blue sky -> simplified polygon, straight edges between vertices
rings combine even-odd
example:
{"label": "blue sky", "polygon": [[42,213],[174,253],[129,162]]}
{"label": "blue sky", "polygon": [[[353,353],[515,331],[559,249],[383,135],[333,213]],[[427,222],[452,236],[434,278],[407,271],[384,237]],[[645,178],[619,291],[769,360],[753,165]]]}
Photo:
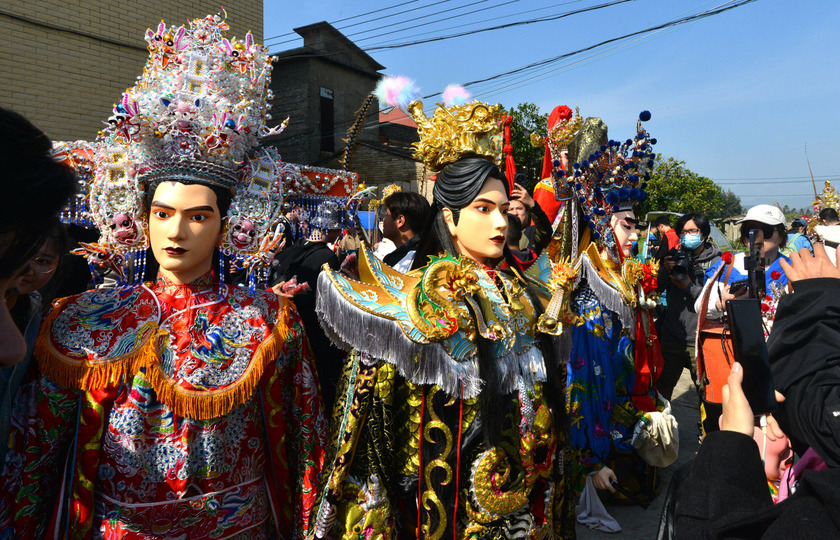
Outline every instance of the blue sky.
{"label": "blue sky", "polygon": [[[561,104],[580,107],[583,116],[601,116],[615,139],[633,135],[636,115],[645,108],[653,113],[647,129],[658,139],[657,152],[685,161],[689,168],[739,195],[744,206],[775,202],[793,207],[809,207],[814,198],[805,155],[805,144],[819,190],[824,179],[840,180],[840,160],[836,159],[840,118],[837,94],[840,89],[840,2],[829,0],[760,0],[709,18],[612,44],[550,65],[543,69],[469,87],[476,97],[510,107],[522,102],[536,103],[544,113]],[[480,79],[725,4],[726,0],[636,0],[561,19],[391,50],[369,50],[369,54],[386,68],[385,73],[412,76],[425,95],[442,91],[446,85]],[[272,53],[302,45],[297,35],[271,39],[296,27],[327,20],[364,49],[388,43],[403,42],[556,14],[602,4],[609,0],[420,0],[396,2],[319,0],[314,2],[265,1],[265,36]],[[394,8],[342,22],[338,20],[390,7]],[[401,31],[378,37],[374,35],[397,30]],[[378,21],[356,24],[379,17]],[[441,15],[434,13],[457,8]]]}

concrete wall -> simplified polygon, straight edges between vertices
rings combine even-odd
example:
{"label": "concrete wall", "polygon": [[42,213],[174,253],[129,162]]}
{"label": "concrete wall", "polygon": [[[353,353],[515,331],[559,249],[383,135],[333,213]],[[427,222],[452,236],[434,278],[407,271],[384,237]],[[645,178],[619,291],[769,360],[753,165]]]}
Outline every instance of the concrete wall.
{"label": "concrete wall", "polygon": [[[163,19],[168,24],[182,25],[190,20],[219,12],[219,0],[181,0],[177,2],[154,0],[132,2],[113,0],[36,0],[28,2],[16,1],[0,3],[0,34],[13,47],[0,56],[0,105],[21,113],[55,140],[93,140],[126,88],[132,86],[149,56],[144,36],[147,28],[155,26]],[[243,37],[250,30],[259,44],[263,38],[263,0],[238,0],[225,4],[231,29],[227,38]]]}

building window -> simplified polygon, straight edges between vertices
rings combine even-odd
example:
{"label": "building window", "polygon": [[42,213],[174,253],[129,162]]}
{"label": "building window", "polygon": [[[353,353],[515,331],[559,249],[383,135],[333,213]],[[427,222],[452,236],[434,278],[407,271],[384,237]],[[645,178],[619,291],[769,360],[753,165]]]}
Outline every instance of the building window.
{"label": "building window", "polygon": [[335,152],[335,144],[334,107],[333,90],[321,87],[320,92],[320,151],[331,152]]}

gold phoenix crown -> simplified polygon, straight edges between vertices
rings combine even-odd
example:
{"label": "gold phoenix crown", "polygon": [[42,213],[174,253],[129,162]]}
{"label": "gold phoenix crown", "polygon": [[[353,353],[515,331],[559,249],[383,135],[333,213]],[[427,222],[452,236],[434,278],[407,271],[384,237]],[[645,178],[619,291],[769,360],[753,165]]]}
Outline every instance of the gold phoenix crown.
{"label": "gold phoenix crown", "polygon": [[420,141],[414,144],[414,157],[424,163],[429,170],[437,172],[447,165],[468,156],[477,156],[489,158],[499,165],[502,161],[502,135],[504,115],[499,105],[490,105],[480,102],[476,102],[448,107],[439,104],[431,119],[424,114],[422,101],[416,100],[409,103],[408,110],[417,124]]}

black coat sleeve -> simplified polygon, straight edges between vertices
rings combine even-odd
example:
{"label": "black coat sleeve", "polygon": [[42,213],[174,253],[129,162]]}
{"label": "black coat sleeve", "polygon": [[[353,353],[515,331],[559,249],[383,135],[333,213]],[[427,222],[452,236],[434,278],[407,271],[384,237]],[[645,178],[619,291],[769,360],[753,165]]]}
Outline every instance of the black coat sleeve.
{"label": "black coat sleeve", "polygon": [[[688,475],[682,484],[676,506],[676,525],[677,537],[681,539],[691,539],[725,537],[739,537],[731,532],[746,522],[754,524],[758,515],[764,520],[767,510],[772,511],[773,507],[757,445],[752,438],[740,433],[728,431],[711,432],[702,443]],[[724,535],[721,531],[730,531]]]}
{"label": "black coat sleeve", "polygon": [[840,467],[840,279],[820,278],[799,281],[794,284],[794,293],[781,297],[777,310],[773,328],[767,344],[775,388],[787,398],[775,415],[782,428],[791,439],[797,452],[811,445],[830,467]]}
{"label": "black coat sleeve", "polygon": [[530,210],[529,215],[533,220],[535,225],[534,232],[534,239],[532,248],[538,255],[550,243],[553,232],[551,222],[548,217],[535,200],[533,207]]}

